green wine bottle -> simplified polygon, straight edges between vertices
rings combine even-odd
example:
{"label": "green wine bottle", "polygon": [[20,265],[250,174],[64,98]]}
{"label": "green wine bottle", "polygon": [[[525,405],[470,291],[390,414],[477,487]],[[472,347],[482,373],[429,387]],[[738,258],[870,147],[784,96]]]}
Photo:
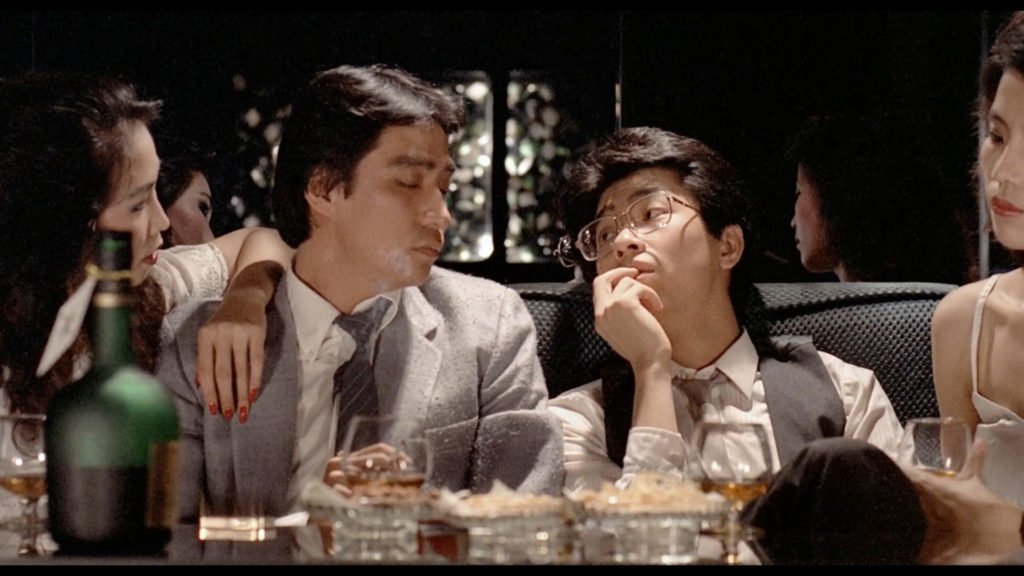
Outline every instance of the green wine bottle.
{"label": "green wine bottle", "polygon": [[84,378],[61,389],[48,406],[45,432],[49,530],[62,555],[162,555],[177,521],[176,499],[179,468],[178,446],[179,430],[174,399],[153,376],[137,367],[131,345],[131,321],[135,299],[131,284],[131,239],[128,233],[102,232],[98,241],[96,262],[88,270],[97,280],[89,313],[93,362]]}

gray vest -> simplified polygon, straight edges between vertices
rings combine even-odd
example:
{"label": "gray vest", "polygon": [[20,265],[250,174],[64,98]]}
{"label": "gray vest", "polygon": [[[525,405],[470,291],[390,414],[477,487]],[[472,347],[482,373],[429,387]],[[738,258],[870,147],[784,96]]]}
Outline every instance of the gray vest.
{"label": "gray vest", "polygon": [[[759,368],[764,384],[766,402],[773,429],[781,467],[789,462],[805,444],[816,439],[844,435],[846,416],[842,401],[816,349],[808,338],[783,336],[771,338],[769,350],[759,354]],[[622,467],[629,431],[631,427],[635,384],[631,367],[621,361],[604,369],[602,375],[602,383],[608,457]]]}

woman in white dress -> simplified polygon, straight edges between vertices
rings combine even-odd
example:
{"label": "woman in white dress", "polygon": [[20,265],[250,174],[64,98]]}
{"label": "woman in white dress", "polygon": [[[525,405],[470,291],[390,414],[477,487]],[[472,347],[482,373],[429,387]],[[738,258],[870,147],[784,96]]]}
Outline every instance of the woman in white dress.
{"label": "woman in white dress", "polygon": [[[963,418],[973,429],[977,443],[969,469],[979,477],[955,485],[918,478],[923,503],[936,517],[924,559],[937,562],[982,561],[1021,546],[1021,509],[1024,505],[1024,382],[1022,378],[1024,339],[1024,266],[964,286],[950,293],[937,307],[932,324],[932,343],[935,386],[941,415]],[[998,242],[1018,256],[1024,253],[1024,13],[1017,12],[1003,25],[982,68],[976,112],[979,131],[985,136],[979,148],[976,176],[988,208],[989,219]]]}

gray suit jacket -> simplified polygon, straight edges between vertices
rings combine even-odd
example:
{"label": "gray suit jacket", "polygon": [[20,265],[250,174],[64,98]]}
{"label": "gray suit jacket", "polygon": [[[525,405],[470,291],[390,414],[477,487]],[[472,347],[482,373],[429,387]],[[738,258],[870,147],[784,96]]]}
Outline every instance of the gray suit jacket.
{"label": "gray suit jacket", "polygon": [[[557,418],[546,410],[548,395],[536,348],[536,334],[532,318],[516,291],[495,282],[435,267],[425,285],[404,289],[397,314],[381,334],[374,368],[382,412],[421,417],[435,452],[433,486],[487,492],[496,479],[518,491],[560,493],[563,477],[561,426]],[[246,424],[210,414],[194,381],[198,330],[217,308],[219,300],[200,301],[175,310],[167,318],[162,350],[155,375],[169,388],[176,400],[181,431],[181,468],[179,510],[183,523],[198,519],[201,494],[215,513],[256,510],[275,517],[287,513],[286,495],[296,444],[296,417],[299,392],[296,331],[283,278],[272,304],[268,306],[264,372],[260,396],[252,406]]]}

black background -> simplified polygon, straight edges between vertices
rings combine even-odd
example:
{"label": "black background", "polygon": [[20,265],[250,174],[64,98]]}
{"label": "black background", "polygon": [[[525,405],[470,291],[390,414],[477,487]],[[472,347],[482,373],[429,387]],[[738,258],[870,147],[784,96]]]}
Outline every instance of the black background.
{"label": "black background", "polygon": [[[509,70],[541,70],[557,79],[559,104],[577,139],[575,147],[616,127],[615,84],[621,80],[621,125],[657,125],[705,140],[739,167],[761,204],[768,248],[778,264],[762,280],[831,280],[802,272],[789,229],[796,169],[783,158],[788,139],[807,115],[838,110],[902,109],[922,122],[950,177],[959,182],[965,194],[973,194],[968,176],[978,146],[971,115],[980,60],[1005,12],[969,11],[645,11],[190,11],[0,11],[0,75],[11,75],[33,69],[72,69],[110,74],[133,80],[146,96],[164,99],[166,123],[186,127],[197,140],[228,158],[238,150],[238,118],[258,91],[264,98],[285,100],[288,91],[316,70],[344,63],[392,62],[425,76],[442,77],[448,70],[485,70],[494,78],[498,95]],[[500,251],[492,261],[459,267],[503,281],[566,279],[572,274],[556,265],[509,265]],[[237,74],[246,77],[248,91],[237,92],[232,81]],[[503,197],[504,177],[495,174],[495,199]],[[237,223],[222,221],[215,226],[220,234]],[[496,201],[496,219],[504,217],[503,207]],[[505,153],[498,142],[495,158]]]}

